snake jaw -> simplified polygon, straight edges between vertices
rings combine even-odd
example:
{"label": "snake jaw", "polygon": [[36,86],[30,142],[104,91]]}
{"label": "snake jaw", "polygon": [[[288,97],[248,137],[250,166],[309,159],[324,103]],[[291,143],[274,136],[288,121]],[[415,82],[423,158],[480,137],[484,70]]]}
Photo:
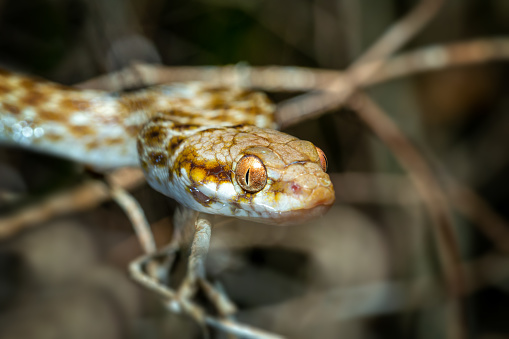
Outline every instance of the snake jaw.
{"label": "snake jaw", "polygon": [[[239,218],[269,224],[280,225],[285,226],[299,224],[324,215],[331,207],[336,199],[332,185],[325,187],[318,187],[311,191],[301,188],[301,193],[298,195],[291,195],[283,198],[276,195],[272,196],[276,200],[269,198],[272,195],[267,195],[262,199],[253,199],[254,205],[258,207],[249,213],[245,213],[246,208],[241,209],[235,216]],[[284,185],[291,188],[296,184],[289,182]]]}

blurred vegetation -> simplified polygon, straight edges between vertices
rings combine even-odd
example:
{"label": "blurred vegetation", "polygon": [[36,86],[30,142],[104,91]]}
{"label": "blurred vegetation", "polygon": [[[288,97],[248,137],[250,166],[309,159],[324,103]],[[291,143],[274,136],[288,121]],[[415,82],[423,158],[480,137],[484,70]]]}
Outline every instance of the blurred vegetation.
{"label": "blurred vegetation", "polygon": [[[392,24],[416,5],[415,0],[194,0],[130,0],[2,0],[0,4],[0,66],[45,77],[66,84],[71,84],[126,67],[135,60],[170,65],[218,65],[244,63],[255,65],[291,65],[336,69],[346,68]],[[506,61],[420,74],[378,85],[368,91],[428,157],[437,159],[454,177],[480,194],[494,210],[509,220],[509,153],[506,149],[509,144],[509,65]],[[247,282],[232,274],[224,283],[244,308],[266,306],[323,286],[353,286],[360,282],[389,279],[409,279],[436,272],[436,259],[427,228],[428,219],[423,211],[413,205],[374,201],[341,204],[341,212],[322,222],[346,227],[347,235],[326,231],[319,242],[310,230],[284,234],[296,243],[311,238],[318,243],[328,241],[331,252],[320,257],[339,264],[326,267],[331,276],[315,281],[311,277],[324,268],[311,260],[302,260],[300,253],[287,257],[270,247],[273,236],[262,237],[268,244],[244,251],[244,257],[256,274],[242,267],[239,272],[260,284],[267,294],[253,301],[241,287]],[[322,146],[328,155],[331,173],[356,173],[406,175],[391,155],[348,107],[286,131]],[[443,305],[424,305],[418,310],[404,303],[400,308],[386,313],[329,323],[319,332],[321,324],[311,323],[300,337],[341,338],[443,338]],[[435,44],[509,34],[509,0],[449,0],[439,14],[404,50]],[[471,293],[465,302],[471,338],[501,338],[509,336],[509,274]],[[100,249],[98,256],[118,270],[135,256],[132,238],[129,251],[118,245],[129,238],[129,226],[117,208],[109,204],[83,219],[94,226],[91,232]],[[2,149],[0,160],[17,167],[28,195],[45,193],[50,185],[82,180],[66,163]],[[152,316],[164,312],[153,305],[137,308],[129,300],[129,315],[119,312],[123,321],[121,333],[110,330],[108,338],[126,337],[159,338],[173,332],[167,327],[181,328],[168,319]],[[13,280],[30,280],[19,273],[20,260],[11,253],[24,246],[8,243],[0,254],[0,325],[23,316],[15,312],[20,306],[16,302]],[[472,262],[496,251],[471,220],[455,215],[464,260]],[[142,197],[152,221],[161,219],[170,209],[162,198],[142,189],[137,194]],[[367,188],[374,196],[399,194],[395,185],[375,183]],[[252,226],[247,232],[233,227],[233,235],[271,232],[268,228]],[[270,325],[266,318],[256,318],[248,311],[240,317],[255,324]],[[506,272],[509,267],[503,260],[494,270]],[[259,271],[262,265],[273,265],[274,271]],[[306,276],[299,264],[313,266]],[[274,328],[299,336],[289,328]],[[271,92],[276,101],[285,97]],[[243,256],[235,248],[233,258]],[[213,257],[225,258],[219,250]],[[374,263],[359,266],[357,261]],[[285,248],[283,240],[276,247]],[[331,244],[336,239],[341,246]],[[104,290],[114,290],[111,284]]]}

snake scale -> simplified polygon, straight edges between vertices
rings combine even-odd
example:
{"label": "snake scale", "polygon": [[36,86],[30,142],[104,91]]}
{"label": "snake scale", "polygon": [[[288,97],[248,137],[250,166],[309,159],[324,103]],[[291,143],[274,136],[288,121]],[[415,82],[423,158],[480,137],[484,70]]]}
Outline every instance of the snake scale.
{"label": "snake scale", "polygon": [[82,163],[100,171],[105,171],[124,166],[141,166],[150,185],[158,191],[197,211],[256,220],[264,223],[285,224],[303,220],[323,214],[334,202],[334,190],[326,169],[326,158],[322,151],[311,143],[275,130],[274,113],[275,107],[263,93],[232,87],[223,87],[197,82],[162,85],[125,93],[78,89],[2,70],[0,74],[0,142],[60,156]]}

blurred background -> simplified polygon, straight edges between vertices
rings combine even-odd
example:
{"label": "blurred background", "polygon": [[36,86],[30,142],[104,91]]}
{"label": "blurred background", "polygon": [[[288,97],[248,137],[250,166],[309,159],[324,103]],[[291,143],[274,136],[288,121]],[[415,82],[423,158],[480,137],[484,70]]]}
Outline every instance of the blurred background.
{"label": "blurred background", "polygon": [[[292,338],[450,338],[449,306],[435,237],[431,233],[430,218],[407,172],[350,107],[345,107],[284,130],[302,139],[310,140],[325,151],[338,198],[328,215],[307,224],[283,228],[227,219],[216,224],[207,265],[210,278],[219,281],[239,308],[239,321]],[[356,60],[384,31],[416,5],[414,0],[196,0],[119,0],[1,0],[0,5],[0,67],[36,75],[65,84],[73,84],[129,66],[134,61],[172,65],[291,65],[342,70]],[[142,253],[125,214],[111,201],[96,208],[60,216],[31,226],[0,241],[0,338],[200,338],[200,328],[186,317],[166,312],[158,297],[133,283],[127,275],[127,264]],[[509,190],[509,114],[509,63],[500,61],[417,74],[369,87],[368,92],[432,164],[440,182],[443,171],[471,190],[490,212],[483,220],[507,227]],[[479,220],[453,210],[454,224],[465,273],[466,289],[461,300],[467,337],[493,339],[509,337],[509,262],[507,247],[497,246],[479,229]],[[78,185],[94,176],[80,166],[64,160],[2,146],[0,150],[0,218],[40,203],[55,193]],[[448,0],[434,19],[403,50],[409,50],[429,45],[509,35],[509,0]],[[144,185],[133,192],[143,207],[161,246],[170,241],[175,203]],[[276,103],[297,94],[268,93]],[[509,241],[501,231],[498,242]]]}

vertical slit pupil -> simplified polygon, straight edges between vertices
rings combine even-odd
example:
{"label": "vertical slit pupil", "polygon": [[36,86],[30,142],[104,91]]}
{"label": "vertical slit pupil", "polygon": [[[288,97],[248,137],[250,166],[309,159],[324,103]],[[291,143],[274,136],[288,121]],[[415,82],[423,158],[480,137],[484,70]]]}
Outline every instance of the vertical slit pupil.
{"label": "vertical slit pupil", "polygon": [[246,183],[247,184],[249,185],[249,178],[250,168],[249,168],[246,173],[245,177]]}

